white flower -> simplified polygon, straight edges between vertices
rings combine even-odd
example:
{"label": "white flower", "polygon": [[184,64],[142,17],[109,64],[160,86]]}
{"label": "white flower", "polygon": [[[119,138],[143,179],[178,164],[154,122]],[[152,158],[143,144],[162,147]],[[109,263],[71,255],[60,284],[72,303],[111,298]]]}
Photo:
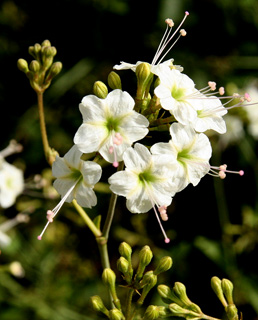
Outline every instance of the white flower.
{"label": "white flower", "polygon": [[179,180],[179,191],[183,190],[190,182],[195,186],[197,185],[202,177],[209,172],[210,168],[209,161],[212,153],[212,149],[208,137],[202,133],[196,133],[192,127],[188,126],[184,126],[178,123],[173,123],[170,127],[170,132],[172,139],[167,143],[158,143],[151,147],[151,151],[153,154],[168,155],[171,157],[171,161],[176,161],[175,175]]}
{"label": "white flower", "polygon": [[133,142],[137,141],[145,137],[148,132],[147,128],[149,124],[148,120],[145,117],[133,110],[135,102],[131,96],[126,92],[116,89],[108,94],[108,96],[104,99],[100,99],[93,95],[91,95],[84,97],[79,107],[83,117],[83,123],[75,134],[74,142],[82,152],[87,153],[98,151],[106,161],[113,163],[114,166],[118,166],[118,161],[121,161],[124,151],[131,146]]}
{"label": "white flower", "polygon": [[93,190],[94,186],[99,180],[101,176],[102,170],[100,165],[92,161],[85,161],[81,160],[82,154],[75,145],[65,154],[63,158],[57,156],[53,164],[52,169],[53,176],[57,178],[53,185],[62,198],[58,205],[52,210],[48,210],[47,215],[48,222],[38,239],[40,240],[48,225],[56,215],[62,206],[64,202],[71,202],[74,198],[80,206],[90,208],[97,204],[97,199],[94,191]]}
{"label": "white flower", "polygon": [[[144,213],[153,208],[160,224],[161,225],[155,206],[157,207],[163,220],[167,220],[166,207],[171,204],[173,195],[177,192],[177,186],[173,180],[174,172],[172,163],[169,158],[162,155],[152,155],[146,147],[138,143],[133,148],[131,147],[126,150],[123,157],[126,169],[124,171],[120,171],[114,174],[109,178],[110,188],[114,193],[126,197],[126,203],[128,210],[134,213]],[[166,243],[169,241],[162,228]]]}
{"label": "white flower", "polygon": [[199,91],[195,89],[195,83],[186,75],[181,73],[177,70],[173,69],[171,70],[165,67],[160,67],[158,75],[160,80],[160,84],[155,88],[154,92],[156,96],[160,99],[160,104],[165,110],[169,110],[171,114],[175,117],[177,121],[183,124],[190,124],[188,123],[196,121],[197,115],[196,109],[198,105],[199,99],[196,99],[194,95]]}
{"label": "white flower", "polygon": [[193,105],[196,109],[197,115],[192,124],[195,130],[199,132],[204,132],[211,129],[221,134],[226,133],[227,129],[225,121],[223,117],[227,112],[227,110],[222,104],[219,98],[212,96],[208,98],[204,97],[198,101],[198,105]]}
{"label": "white flower", "polygon": [[24,188],[24,181],[23,174],[22,170],[19,169],[12,165],[7,162],[1,157],[0,160],[0,206],[4,208],[7,208],[11,206],[15,203],[17,196],[21,194]]}

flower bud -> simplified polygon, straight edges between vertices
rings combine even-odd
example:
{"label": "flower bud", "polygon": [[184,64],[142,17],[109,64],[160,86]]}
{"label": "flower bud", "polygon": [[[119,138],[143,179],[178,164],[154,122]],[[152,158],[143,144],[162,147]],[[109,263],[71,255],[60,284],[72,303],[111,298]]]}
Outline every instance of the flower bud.
{"label": "flower bud", "polygon": [[137,303],[138,305],[142,305],[144,301],[144,300],[151,289],[156,285],[157,281],[157,276],[153,274],[153,271],[149,271],[148,273],[147,271],[143,277],[142,281],[140,283],[140,288],[143,288],[141,296],[138,300]]}
{"label": "flower bud", "polygon": [[113,299],[114,305],[120,309],[121,309],[121,305],[119,300],[117,296],[115,284],[116,280],[116,276],[113,270],[109,268],[105,268],[102,274],[102,278],[103,282],[108,288]]}
{"label": "flower bud", "polygon": [[159,317],[159,307],[157,306],[151,305],[146,309],[143,320],[151,320],[158,319]]}
{"label": "flower bud", "polygon": [[29,68],[32,72],[37,73],[40,69],[40,65],[38,61],[36,60],[32,60],[30,63]]}
{"label": "flower bud", "polygon": [[46,78],[46,82],[47,82],[51,81],[54,77],[60,73],[62,69],[62,63],[60,62],[57,62],[53,63],[51,67],[50,68],[50,69]]}
{"label": "flower bud", "polygon": [[147,97],[149,92],[150,86],[152,82],[153,78],[153,74],[151,73],[150,66],[148,63],[142,63],[138,65],[136,69],[137,85],[137,99],[143,99]]}
{"label": "flower bud", "polygon": [[122,242],[119,247],[119,251],[120,255],[126,259],[126,260],[130,262],[131,260],[132,249],[130,245],[125,242]]}
{"label": "flower bud", "polygon": [[27,61],[23,59],[19,59],[17,62],[17,65],[18,69],[25,73],[27,73],[29,71],[28,66],[28,65]]}
{"label": "flower bud", "polygon": [[173,316],[180,317],[182,317],[186,319],[191,319],[191,318],[196,320],[201,319],[203,314],[196,313],[192,311],[188,310],[184,308],[183,308],[175,303],[173,303],[169,305],[169,309]]}
{"label": "flower bud", "polygon": [[143,63],[139,64],[136,68],[136,75],[139,82],[144,83],[146,80],[151,74],[150,65],[147,63]]}
{"label": "flower bud", "polygon": [[214,276],[213,278],[212,276],[211,282],[211,286],[213,290],[224,307],[226,307],[228,305],[223,294],[221,283],[221,281],[218,277]]}
{"label": "flower bud", "polygon": [[34,45],[34,53],[37,57],[38,54],[41,50],[41,45],[37,43]]}
{"label": "flower bud", "polygon": [[44,40],[41,45],[43,47],[51,47],[51,44],[49,40]]}
{"label": "flower bud", "polygon": [[109,73],[108,78],[108,84],[110,88],[114,90],[117,89],[122,89],[122,86],[120,76],[115,72],[113,71]]}
{"label": "flower bud", "polygon": [[124,274],[124,275],[127,274],[129,267],[129,263],[124,257],[120,257],[117,262],[117,266],[118,270]]}
{"label": "flower bud", "polygon": [[102,274],[102,279],[104,284],[110,288],[113,287],[115,287],[116,276],[113,270],[109,268],[105,268]]}
{"label": "flower bud", "polygon": [[149,246],[145,245],[141,250],[139,254],[139,263],[135,278],[136,281],[139,281],[142,277],[146,266],[150,263],[153,256],[153,254]]}
{"label": "flower bud", "polygon": [[173,288],[173,291],[178,298],[180,299],[184,306],[190,306],[192,303],[188,297],[186,293],[186,289],[184,285],[185,284],[179,283],[181,282],[176,282]]}
{"label": "flower bud", "polygon": [[173,292],[172,294],[171,290],[168,286],[164,285],[159,285],[157,289],[159,294],[164,302],[167,304],[170,304],[171,302],[171,301],[175,302],[173,298]]}
{"label": "flower bud", "polygon": [[221,284],[222,290],[224,294],[224,296],[225,296],[228,303],[229,304],[234,304],[233,299],[233,285],[231,281],[227,279],[222,279]]}
{"label": "flower bud", "polygon": [[112,320],[124,320],[125,318],[121,311],[115,308],[113,310],[112,308],[109,312],[109,319]]}
{"label": "flower bud", "polygon": [[107,309],[104,305],[102,299],[98,296],[92,296],[91,298],[91,302],[92,306],[95,311],[101,312],[105,314],[107,316],[109,315],[109,311]]}
{"label": "flower bud", "polygon": [[107,97],[108,93],[108,89],[106,85],[102,82],[100,81],[96,81],[93,86],[93,92],[98,98],[105,99]]}
{"label": "flower bud", "polygon": [[227,319],[232,320],[237,320],[239,319],[238,315],[238,311],[235,305],[233,304],[229,304],[231,305],[228,305],[225,309],[227,317]]}
{"label": "flower bud", "polygon": [[172,267],[173,262],[171,257],[167,256],[160,259],[159,263],[157,267],[154,271],[154,274],[158,275],[159,274],[168,270]]}

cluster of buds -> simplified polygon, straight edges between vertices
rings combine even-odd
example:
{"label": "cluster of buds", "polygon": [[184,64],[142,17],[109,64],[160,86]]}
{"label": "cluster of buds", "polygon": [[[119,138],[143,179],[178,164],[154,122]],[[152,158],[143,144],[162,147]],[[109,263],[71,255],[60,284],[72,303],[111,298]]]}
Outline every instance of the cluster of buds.
{"label": "cluster of buds", "polygon": [[211,285],[213,290],[219,299],[225,309],[226,317],[229,320],[237,320],[239,319],[238,312],[233,300],[233,285],[231,281],[227,279],[223,279],[221,280],[217,277],[214,276],[211,280]]}
{"label": "cluster of buds", "polygon": [[[119,252],[121,256],[117,262],[117,267],[126,283],[128,283],[124,286],[128,291],[128,298],[132,300],[134,293],[140,296],[136,301],[136,309],[142,306],[148,293],[157,283],[157,277],[159,274],[168,270],[172,267],[172,260],[170,257],[166,256],[160,259],[156,268],[153,270],[146,271],[146,268],[150,263],[153,257],[153,254],[149,246],[144,246],[140,251],[138,256],[139,260],[138,265],[134,271],[131,259],[132,249],[125,241],[119,245]],[[122,310],[120,301],[117,295],[116,288],[116,276],[113,270],[109,268],[103,270],[102,278],[103,282],[108,289],[112,298],[114,307],[110,310],[105,307],[102,299],[98,296],[91,297],[92,306],[94,310],[102,313],[112,320],[120,320],[125,319],[130,315],[130,311],[126,310]]]}
{"label": "cluster of buds", "polygon": [[30,81],[31,87],[37,92],[44,92],[49,86],[52,80],[55,76],[59,74],[62,68],[62,62],[53,62],[54,57],[57,52],[56,48],[52,46],[49,40],[44,40],[41,45],[37,43],[33,46],[29,46],[29,54],[35,59],[30,62],[30,65],[25,59],[19,59],[17,63],[18,68],[23,72],[24,72]]}
{"label": "cluster of buds", "polygon": [[[172,289],[165,285],[158,285],[158,291],[163,301],[168,306],[157,306],[151,305],[147,308],[143,318],[143,320],[152,320],[161,318],[174,317],[181,317],[190,320],[209,319],[211,320],[216,319],[203,313],[200,307],[189,299],[187,295],[185,285],[177,281]],[[237,308],[233,302],[232,291],[233,293],[233,285],[229,280],[225,279],[221,280],[214,276],[211,280],[211,284],[212,288],[225,308],[226,315],[225,319],[230,320],[239,320]]]}

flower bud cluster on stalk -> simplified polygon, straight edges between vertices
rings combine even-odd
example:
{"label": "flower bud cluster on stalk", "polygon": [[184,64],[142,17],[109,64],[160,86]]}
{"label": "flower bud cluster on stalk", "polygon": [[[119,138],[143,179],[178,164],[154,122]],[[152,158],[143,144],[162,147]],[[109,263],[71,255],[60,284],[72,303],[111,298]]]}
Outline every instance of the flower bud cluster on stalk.
{"label": "flower bud cluster on stalk", "polygon": [[[121,272],[122,277],[126,284],[122,286],[127,292],[127,307],[123,309],[120,301],[117,295],[116,286],[116,275],[114,271],[109,268],[104,269],[102,276],[102,280],[104,284],[108,289],[112,297],[114,308],[108,310],[99,296],[95,296],[91,297],[91,303],[94,310],[98,312],[102,313],[110,319],[131,319],[137,314],[137,310],[142,306],[150,290],[156,286],[158,275],[169,270],[172,266],[172,260],[170,257],[166,256],[160,259],[155,269],[146,271],[146,269],[150,264],[153,258],[153,254],[149,246],[144,246],[140,251],[138,255],[138,267],[133,268],[131,259],[132,253],[132,249],[128,243],[124,242],[120,244],[119,249],[120,257],[117,262],[117,269]],[[132,301],[136,300],[134,307],[132,305]]]}

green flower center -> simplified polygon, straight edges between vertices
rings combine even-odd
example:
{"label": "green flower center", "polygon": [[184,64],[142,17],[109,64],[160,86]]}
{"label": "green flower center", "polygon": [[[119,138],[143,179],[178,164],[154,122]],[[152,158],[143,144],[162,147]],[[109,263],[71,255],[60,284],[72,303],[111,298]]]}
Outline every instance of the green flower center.
{"label": "green flower center", "polygon": [[120,122],[118,118],[113,118],[109,117],[109,119],[108,117],[105,124],[108,131],[111,132],[113,131],[118,132]]}
{"label": "green flower center", "polygon": [[175,85],[174,85],[171,90],[171,95],[174,99],[178,101],[183,100],[183,99],[185,96],[185,89],[183,88],[179,88]]}
{"label": "green flower center", "polygon": [[189,150],[187,149],[183,149],[185,150],[180,151],[177,156],[177,161],[184,165],[184,164],[187,160],[191,160],[192,158],[193,157],[189,154]]}
{"label": "green flower center", "polygon": [[156,181],[156,179],[155,175],[153,175],[151,170],[149,169],[144,170],[146,171],[141,172],[138,176],[139,181],[142,183],[152,183]]}
{"label": "green flower center", "polygon": [[69,178],[74,179],[75,181],[79,179],[81,180],[83,178],[81,173],[80,171],[73,168],[70,170],[72,170],[71,175],[70,173]]}

